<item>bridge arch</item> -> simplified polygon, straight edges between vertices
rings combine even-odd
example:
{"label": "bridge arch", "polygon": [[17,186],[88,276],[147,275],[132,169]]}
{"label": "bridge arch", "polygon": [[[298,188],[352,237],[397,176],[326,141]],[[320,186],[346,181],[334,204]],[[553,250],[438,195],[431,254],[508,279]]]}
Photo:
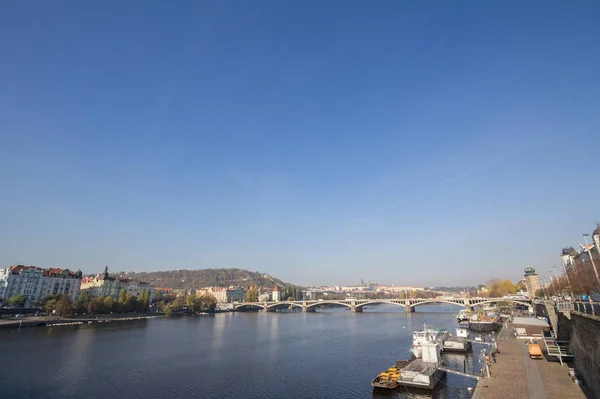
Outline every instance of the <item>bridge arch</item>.
{"label": "bridge arch", "polygon": [[331,300],[333,301],[320,301],[306,306],[307,309],[317,307],[323,305],[334,305],[343,306],[345,307],[352,308],[352,305],[348,303],[339,302],[335,301]]}
{"label": "bridge arch", "polygon": [[280,307],[291,307],[289,306],[296,307],[302,309],[303,307],[302,305],[292,302],[281,301],[273,304],[268,305],[266,309],[269,310],[274,309]]}
{"label": "bridge arch", "polygon": [[362,303],[356,305],[356,308],[362,308],[367,305],[376,304],[388,304],[397,305],[402,307],[405,308],[406,306],[405,304],[398,301],[382,300],[369,300],[368,302]]}
{"label": "bridge arch", "polygon": [[232,309],[236,310],[247,309],[256,308],[260,308],[264,310],[267,308],[260,303],[244,303],[237,305]]}
{"label": "bridge arch", "polygon": [[423,301],[421,302],[413,303],[412,302],[410,306],[414,308],[415,307],[420,305],[429,304],[437,304],[444,303],[448,304],[455,305],[465,308],[467,306],[463,303],[459,302],[453,302],[445,300],[442,300],[432,299],[430,300]]}

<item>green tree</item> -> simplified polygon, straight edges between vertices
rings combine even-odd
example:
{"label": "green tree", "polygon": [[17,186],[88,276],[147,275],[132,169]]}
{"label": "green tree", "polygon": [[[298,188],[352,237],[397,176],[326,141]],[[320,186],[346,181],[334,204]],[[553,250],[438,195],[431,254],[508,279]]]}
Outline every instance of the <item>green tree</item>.
{"label": "green tree", "polygon": [[182,296],[178,296],[173,300],[172,304],[175,310],[180,310],[184,305],[185,307],[185,298]]}
{"label": "green tree", "polygon": [[119,302],[118,300],[119,305],[123,306],[126,304],[127,300],[127,292],[125,288],[123,288],[120,290],[119,297]]}
{"label": "green tree", "polygon": [[185,303],[187,307],[193,310],[196,304],[196,296],[194,295],[187,295],[185,299]]}
{"label": "green tree", "polygon": [[106,296],[103,301],[102,306],[102,313],[110,313],[114,311],[116,306],[114,299],[110,296]]}
{"label": "green tree", "polygon": [[86,292],[80,294],[75,304],[75,312],[79,314],[84,313],[87,311],[88,306],[90,302],[90,299]]}
{"label": "green tree", "polygon": [[23,307],[25,304],[26,300],[24,296],[22,295],[19,295],[9,298],[8,303],[13,306],[18,307]]}
{"label": "green tree", "polygon": [[137,299],[137,306],[136,310],[140,312],[144,312],[147,311],[148,307],[150,304],[150,290],[146,289],[143,289]]}
{"label": "green tree", "polygon": [[56,294],[58,295],[53,295],[44,297],[41,301],[41,305],[40,305],[47,313],[51,313],[55,308],[56,302],[61,298],[62,294]]}
{"label": "green tree", "polygon": [[103,309],[103,305],[104,297],[94,297],[89,303],[87,309],[89,314],[97,314],[101,313]]}
{"label": "green tree", "polygon": [[136,297],[131,294],[127,294],[124,307],[126,312],[135,312],[139,307],[139,305]]}
{"label": "green tree", "polygon": [[174,312],[174,308],[173,304],[170,304],[165,306],[164,310],[163,310],[166,315],[171,316]]}
{"label": "green tree", "polygon": [[45,301],[44,301],[43,305],[43,309],[44,309],[46,313],[52,313],[53,309],[54,311],[57,303],[57,300],[53,298],[52,298]]}
{"label": "green tree", "polygon": [[196,302],[198,307],[197,311],[206,312],[214,312],[217,302],[216,298],[212,295],[208,293],[204,293],[198,297]]}
{"label": "green tree", "polygon": [[253,284],[247,291],[245,297],[245,301],[248,302],[258,302],[258,288]]}
{"label": "green tree", "polygon": [[56,314],[57,314],[62,317],[71,316],[73,313],[73,303],[68,295],[62,295],[60,299],[56,302],[55,308]]}

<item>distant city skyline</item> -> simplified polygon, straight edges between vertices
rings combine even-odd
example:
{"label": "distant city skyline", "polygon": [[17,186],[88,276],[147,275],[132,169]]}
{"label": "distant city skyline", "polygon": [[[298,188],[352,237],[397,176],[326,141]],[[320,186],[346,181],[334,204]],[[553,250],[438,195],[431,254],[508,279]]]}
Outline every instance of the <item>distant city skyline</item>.
{"label": "distant city skyline", "polygon": [[4,61],[0,65],[0,267],[19,264],[80,269],[87,274],[104,270],[145,271],[234,267],[260,271],[300,285],[351,285],[363,279],[398,285],[448,286],[477,285],[495,277],[519,280],[528,264],[545,277],[560,261],[561,247],[583,245],[582,233],[591,233],[600,217],[598,170],[600,110],[599,3],[452,3],[437,1],[427,3],[335,1],[320,3],[265,2],[260,6],[235,2],[170,4],[162,2],[93,3],[52,3],[37,1],[3,3],[0,25]]}

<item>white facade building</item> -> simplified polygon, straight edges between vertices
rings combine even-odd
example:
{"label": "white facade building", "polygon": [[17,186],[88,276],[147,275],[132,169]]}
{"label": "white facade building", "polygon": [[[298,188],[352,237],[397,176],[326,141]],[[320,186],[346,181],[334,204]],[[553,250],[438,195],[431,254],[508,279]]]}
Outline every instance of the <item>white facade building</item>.
{"label": "white facade building", "polygon": [[272,293],[272,301],[279,302],[277,301],[281,301],[280,293],[279,289],[280,288],[276,285]]}
{"label": "white facade building", "polygon": [[139,281],[139,280],[115,276],[110,276],[108,272],[108,267],[106,267],[104,273],[90,278],[83,278],[81,282],[81,292],[86,294],[91,298],[101,296],[103,297],[108,296],[118,299],[121,290],[124,288],[128,294],[138,297],[140,296],[143,290],[148,290],[150,295],[149,299],[151,303],[155,296],[155,290],[152,284]]}
{"label": "white facade building", "polygon": [[196,291],[197,295],[209,294],[215,297],[217,303],[222,303],[243,302],[245,299],[245,292],[239,287],[230,287],[226,288],[222,287],[206,287]]}
{"label": "white facade building", "polygon": [[73,300],[78,298],[82,276],[81,271],[75,272],[68,269],[49,268],[45,269],[33,266],[16,265],[4,269],[0,269],[0,299],[5,300],[15,296],[24,296],[26,301],[26,305],[29,306],[47,296],[53,295],[66,294]]}

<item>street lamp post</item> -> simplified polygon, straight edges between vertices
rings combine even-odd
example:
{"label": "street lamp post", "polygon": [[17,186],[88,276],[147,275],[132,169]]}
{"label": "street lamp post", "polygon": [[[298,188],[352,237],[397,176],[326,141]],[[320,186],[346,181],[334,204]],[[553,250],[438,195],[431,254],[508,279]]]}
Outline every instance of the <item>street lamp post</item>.
{"label": "street lamp post", "polygon": [[593,269],[598,282],[599,284],[600,282],[600,278],[597,271],[593,257],[589,249],[587,239],[587,237],[590,235],[586,233],[587,234],[583,234],[585,243],[586,250],[590,258]]}
{"label": "street lamp post", "polygon": [[553,291],[555,291],[555,297],[558,292],[558,290],[555,290],[554,280],[552,274],[551,270],[550,272],[549,270],[550,282],[551,286]]}
{"label": "street lamp post", "polygon": [[560,284],[556,270],[556,266],[552,266],[554,267],[554,272],[556,279],[558,289],[559,291],[559,295],[561,292]]}
{"label": "street lamp post", "polygon": [[544,288],[546,291],[546,298],[550,299],[550,289],[548,287],[548,280],[547,282],[545,278],[541,279],[544,281]]}
{"label": "street lamp post", "polygon": [[546,296],[547,299],[550,299],[550,290],[548,288],[548,283],[545,278],[542,278],[542,282],[544,285],[544,292]]}
{"label": "street lamp post", "polygon": [[541,278],[542,283],[542,287],[544,295],[545,295],[546,299],[549,299],[549,293],[547,288],[547,284],[544,278]]}

